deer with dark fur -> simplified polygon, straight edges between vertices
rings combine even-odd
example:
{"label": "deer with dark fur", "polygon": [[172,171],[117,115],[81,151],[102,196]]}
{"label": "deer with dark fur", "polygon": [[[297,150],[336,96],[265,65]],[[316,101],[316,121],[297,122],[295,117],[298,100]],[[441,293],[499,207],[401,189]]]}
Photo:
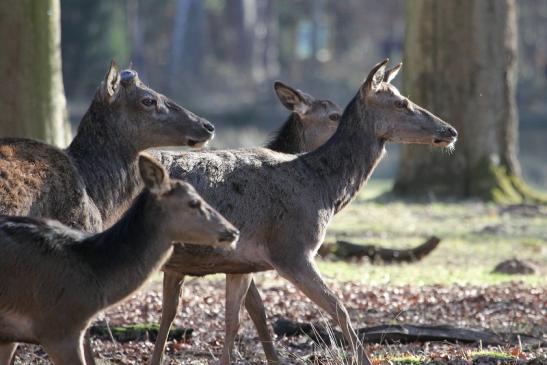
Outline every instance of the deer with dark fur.
{"label": "deer with dark fur", "polygon": [[341,110],[338,105],[329,100],[323,99],[318,99],[300,90],[291,87],[277,80],[274,84],[274,89],[280,101],[291,113],[266,147],[272,150],[285,153],[292,154],[302,153],[311,151],[323,144],[332,136],[338,127],[341,114]]}
{"label": "deer with dark fur", "polygon": [[51,218],[74,227],[88,231],[99,231],[109,226],[127,207],[140,189],[136,161],[139,152],[151,147],[182,145],[200,146],[213,137],[214,128],[210,123],[178,105],[170,99],[147,87],[140,81],[136,72],[132,70],[119,71],[113,62],[79,125],[77,135],[65,151],[38,141],[20,138],[0,138],[0,214],[11,215],[24,215]]}
{"label": "deer with dark fur", "polygon": [[149,157],[141,156],[138,165],[145,188],[120,220],[104,232],[92,235],[68,227],[58,222],[37,218],[0,216],[0,319],[0,352],[7,365],[15,349],[15,342],[41,343],[54,363],[58,365],[86,365],[83,353],[82,340],[85,329],[92,318],[99,312],[123,300],[140,287],[152,273],[159,269],[172,252],[173,240],[222,247],[231,247],[238,236],[238,231],[216,211],[203,200],[190,184],[177,180],[170,180],[164,168]]}
{"label": "deer with dark fur", "polygon": [[[299,155],[282,154],[266,149],[248,149],[217,151],[201,153],[178,153],[160,152],[156,155],[168,169],[171,176],[183,178],[193,183],[197,190],[241,230],[241,238],[237,249],[230,253],[220,250],[194,246],[176,247],[172,256],[164,267],[164,302],[176,301],[183,275],[205,275],[213,272],[227,273],[226,304],[226,336],[220,364],[229,364],[234,340],[239,326],[240,312],[254,272],[274,270],[291,282],[315,303],[329,314],[340,327],[359,364],[371,364],[352,326],[348,313],[343,304],[324,282],[314,263],[314,257],[324,238],[328,224],[333,216],[349,203],[370,176],[383,155],[387,142],[428,144],[434,146],[451,148],[458,137],[456,130],[436,116],[402,96],[390,82],[400,67],[386,71],[387,59],[374,67],[357,93],[344,110],[338,129],[329,141],[310,153]],[[170,321],[162,319],[162,328]]]}

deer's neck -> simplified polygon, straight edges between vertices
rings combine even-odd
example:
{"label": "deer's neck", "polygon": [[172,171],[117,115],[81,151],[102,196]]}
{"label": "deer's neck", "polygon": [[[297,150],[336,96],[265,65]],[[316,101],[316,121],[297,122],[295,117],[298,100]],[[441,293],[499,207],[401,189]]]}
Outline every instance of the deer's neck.
{"label": "deer's neck", "polygon": [[94,275],[103,290],[104,300],[110,305],[122,300],[140,287],[152,273],[159,269],[171,251],[171,241],[161,227],[161,209],[150,202],[149,192],[145,191],[135,199],[133,204],[120,220],[104,232],[90,237],[80,244],[77,248],[85,261],[89,264]]}
{"label": "deer's neck", "polygon": [[121,131],[116,129],[116,115],[93,104],[82,120],[76,136],[66,151],[72,157],[83,180],[88,194],[102,216],[103,228],[110,226],[128,206],[140,189],[140,182],[137,171],[137,161],[138,151],[133,142]]}
{"label": "deer's neck", "polygon": [[303,127],[295,112],[291,114],[286,121],[275,135],[275,137],[265,146],[268,148],[275,151],[290,154],[294,154],[302,152],[303,131]]}
{"label": "deer's neck", "polygon": [[375,137],[373,120],[373,116],[365,110],[359,110],[359,103],[354,99],[345,110],[339,127],[335,134],[326,144],[302,157],[305,163],[314,171],[318,186],[323,186],[326,204],[336,213],[348,204],[371,175],[374,169],[384,153],[385,141]]}

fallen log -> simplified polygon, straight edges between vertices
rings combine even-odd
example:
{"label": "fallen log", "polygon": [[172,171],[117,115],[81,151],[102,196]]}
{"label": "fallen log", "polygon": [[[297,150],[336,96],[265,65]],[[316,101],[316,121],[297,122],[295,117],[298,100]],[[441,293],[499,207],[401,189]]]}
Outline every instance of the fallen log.
{"label": "fallen log", "polygon": [[[524,334],[510,333],[495,333],[491,331],[461,328],[448,325],[423,325],[401,324],[399,325],[384,325],[365,327],[358,330],[358,335],[364,343],[374,343],[385,344],[400,343],[445,341],[455,343],[480,343],[486,346],[518,345],[527,346],[546,346],[547,342],[543,339]],[[338,345],[344,345],[345,341],[341,332],[325,326],[321,324],[301,323],[279,318],[274,324],[273,328],[276,335],[280,337],[289,337],[303,335],[310,337],[314,342],[330,346],[333,342]]]}
{"label": "fallen log", "polygon": [[[109,341],[114,340],[118,342],[143,341],[149,341],[154,342],[157,337],[159,329],[159,324],[140,324],[120,326],[110,326],[99,324],[95,324],[90,327],[89,331],[91,337]],[[187,341],[192,335],[193,329],[189,328],[173,328],[169,331],[168,340]]]}
{"label": "fallen log", "polygon": [[324,257],[331,254],[340,259],[346,260],[352,258],[361,259],[367,257],[374,263],[390,263],[415,262],[421,260],[435,249],[441,241],[438,237],[432,236],[422,244],[416,247],[409,249],[395,249],[385,248],[375,245],[365,245],[355,244],[347,241],[339,240],[334,244],[324,244],[319,250],[319,255]]}

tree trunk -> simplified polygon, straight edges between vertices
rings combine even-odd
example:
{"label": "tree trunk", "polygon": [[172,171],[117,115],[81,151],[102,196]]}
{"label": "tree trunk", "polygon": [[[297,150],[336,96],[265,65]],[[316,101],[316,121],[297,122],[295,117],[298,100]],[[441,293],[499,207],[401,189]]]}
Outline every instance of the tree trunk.
{"label": "tree trunk", "polygon": [[20,0],[0,8],[0,44],[2,44],[2,57],[0,57],[0,78],[4,84],[0,91],[0,137],[13,136],[36,138],[60,146],[65,146],[71,139],[70,127],[68,123],[62,76],[60,42],[60,0]]}
{"label": "tree trunk", "polygon": [[444,1],[418,0],[406,3],[406,24],[404,80],[404,92],[413,100],[431,110],[453,125],[460,133],[454,154],[422,146],[404,146],[401,162],[393,191],[405,195],[428,194],[438,196],[480,197],[488,200],[519,201],[528,195],[519,179],[520,171],[517,154],[518,121],[516,103],[517,22],[515,0],[450,0]]}

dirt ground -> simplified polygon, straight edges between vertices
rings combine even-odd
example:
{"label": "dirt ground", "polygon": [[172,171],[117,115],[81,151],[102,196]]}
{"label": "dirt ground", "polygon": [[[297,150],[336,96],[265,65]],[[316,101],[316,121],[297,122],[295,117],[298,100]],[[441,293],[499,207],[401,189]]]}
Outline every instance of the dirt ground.
{"label": "dirt ground", "polygon": [[[485,286],[448,286],[432,285],[421,287],[413,287],[409,285],[382,287],[351,283],[331,283],[335,290],[345,302],[356,327],[392,323],[449,324],[474,328],[488,328],[495,331],[524,333],[547,339],[547,293],[545,289],[518,282],[509,282],[504,284]],[[178,343],[169,342],[165,364],[205,364],[214,363],[220,355],[223,342],[224,296],[223,280],[194,279],[185,286],[182,305],[174,325],[195,329],[190,341]],[[543,348],[483,348],[479,345],[457,345],[445,343],[418,343],[407,345],[370,345],[367,350],[374,354],[374,362],[379,363],[401,363],[410,364],[433,361],[462,360],[480,362],[481,355],[496,356],[498,363],[513,363],[545,358],[547,350]],[[276,318],[286,318],[297,321],[328,323],[330,322],[309,300],[274,274],[261,275],[259,284],[267,309],[270,325]],[[107,322],[112,326],[124,324],[147,323],[158,323],[161,310],[161,294],[158,283],[153,283],[151,287],[137,294],[124,304],[109,310],[98,318],[97,323]],[[321,363],[335,364],[342,363],[337,357],[338,351],[319,348],[308,339],[303,337],[276,339],[275,345],[287,364]],[[150,358],[154,344],[148,341],[124,343],[95,340],[92,345],[100,358],[111,364],[143,364]],[[265,359],[250,320],[245,313],[236,348],[237,364],[264,364]],[[23,364],[43,364],[46,356],[38,346],[21,346],[17,353]]]}

